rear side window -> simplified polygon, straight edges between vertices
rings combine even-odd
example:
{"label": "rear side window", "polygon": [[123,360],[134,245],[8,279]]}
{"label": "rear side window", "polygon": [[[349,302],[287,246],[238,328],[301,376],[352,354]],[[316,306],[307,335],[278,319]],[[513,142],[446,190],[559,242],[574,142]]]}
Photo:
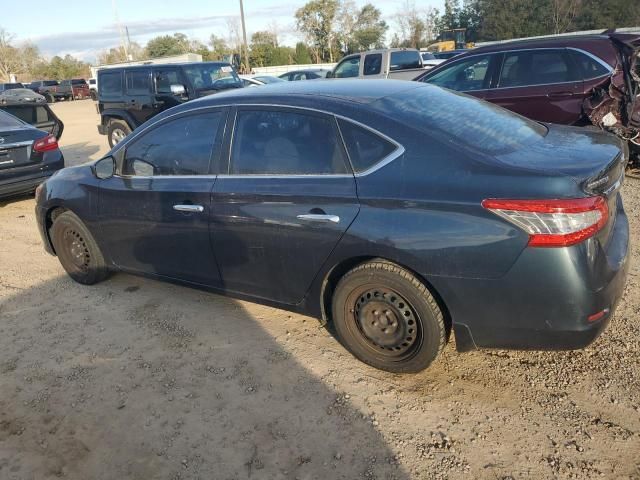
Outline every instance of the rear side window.
{"label": "rear side window", "polygon": [[219,125],[222,118],[222,111],[182,117],[162,124],[135,140],[126,150],[123,172],[125,175],[144,176],[171,175],[203,175],[208,173],[211,156]]}
{"label": "rear side window", "polygon": [[127,93],[130,95],[149,94],[150,90],[150,70],[134,70],[126,72],[125,76]]}
{"label": "rear side window", "polygon": [[299,175],[342,174],[347,173],[346,161],[344,152],[339,142],[334,117],[280,110],[240,110],[237,115],[230,169],[230,174],[265,175]]}
{"label": "rear side window", "polygon": [[357,125],[351,122],[339,119],[339,125],[353,168],[356,173],[361,173],[371,168],[392,153],[397,147],[392,143],[373,132]]}
{"label": "rear side window", "polygon": [[51,120],[48,112],[43,106],[33,105],[14,105],[3,107],[3,110],[20,119],[30,124],[43,123]]}
{"label": "rear side window", "polygon": [[116,72],[106,72],[100,75],[100,84],[99,89],[102,94],[108,96],[117,96],[122,94],[122,75],[120,71]]}
{"label": "rear side window", "polygon": [[421,68],[422,66],[421,57],[419,51],[406,50],[408,51],[397,51],[391,52],[390,61],[390,71],[403,70],[401,69]]}
{"label": "rear side window", "polygon": [[570,61],[568,53],[563,49],[543,49],[526,51],[506,53],[504,59],[498,87],[516,87],[561,83],[576,80],[578,76]]}
{"label": "rear side window", "polygon": [[364,67],[364,75],[376,75],[381,73],[382,63],[382,56],[381,52],[376,54],[370,54],[365,56]]}
{"label": "rear side window", "polygon": [[610,73],[610,69],[607,68],[601,63],[584,53],[572,50],[570,52],[581,73],[581,78],[586,80],[596,78]]}

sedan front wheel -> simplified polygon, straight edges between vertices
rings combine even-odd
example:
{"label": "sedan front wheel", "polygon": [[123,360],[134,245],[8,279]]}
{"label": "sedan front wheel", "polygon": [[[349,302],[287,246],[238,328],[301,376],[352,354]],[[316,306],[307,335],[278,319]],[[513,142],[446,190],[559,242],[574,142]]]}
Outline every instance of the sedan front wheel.
{"label": "sedan front wheel", "polygon": [[428,367],[438,355],[446,342],[447,333],[443,319],[443,315],[434,298],[425,285],[411,273],[397,265],[381,260],[375,260],[360,265],[348,272],[339,282],[334,293],[332,305],[333,323],[339,340],[358,359],[376,368],[396,373],[407,373],[418,372]]}
{"label": "sedan front wheel", "polygon": [[72,212],[66,211],[56,217],[51,228],[50,233],[52,243],[60,262],[65,270],[72,279],[81,284],[90,285],[97,283],[107,278],[109,272],[103,256],[95,240],[89,231],[79,218]]}

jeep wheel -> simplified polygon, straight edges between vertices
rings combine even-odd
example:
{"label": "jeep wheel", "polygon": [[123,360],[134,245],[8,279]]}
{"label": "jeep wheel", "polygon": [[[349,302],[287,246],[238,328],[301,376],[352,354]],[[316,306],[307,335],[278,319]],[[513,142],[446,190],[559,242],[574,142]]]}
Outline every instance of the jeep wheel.
{"label": "jeep wheel", "polygon": [[55,99],[52,94],[47,92],[44,95],[45,98],[47,103],[54,103],[55,101]]}
{"label": "jeep wheel", "polygon": [[124,121],[120,120],[112,120],[109,124],[107,133],[108,137],[108,141],[111,148],[123,140],[126,136],[130,134],[132,130],[129,127]]}

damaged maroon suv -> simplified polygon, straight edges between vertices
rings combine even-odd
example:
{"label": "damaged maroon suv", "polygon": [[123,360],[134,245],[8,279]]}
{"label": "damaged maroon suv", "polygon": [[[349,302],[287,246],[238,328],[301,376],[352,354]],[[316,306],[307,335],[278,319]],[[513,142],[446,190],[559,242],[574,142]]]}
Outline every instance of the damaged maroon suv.
{"label": "damaged maroon suv", "polygon": [[636,169],[640,166],[640,83],[638,55],[640,51],[640,34],[605,33],[596,35],[568,36],[504,42],[474,49],[457,56],[422,75],[416,80],[467,93],[491,102],[537,121],[581,126],[594,125],[611,132],[628,141]]}

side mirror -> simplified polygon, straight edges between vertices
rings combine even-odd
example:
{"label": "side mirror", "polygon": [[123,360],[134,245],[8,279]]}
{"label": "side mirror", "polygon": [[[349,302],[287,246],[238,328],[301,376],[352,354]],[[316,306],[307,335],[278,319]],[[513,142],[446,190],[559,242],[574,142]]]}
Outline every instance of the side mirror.
{"label": "side mirror", "polygon": [[96,178],[101,179],[107,179],[112,177],[115,173],[115,161],[113,157],[109,156],[102,159],[95,163],[92,168],[94,174]]}
{"label": "side mirror", "polygon": [[186,91],[184,85],[178,84],[172,84],[171,86],[170,84],[170,89],[171,93],[175,96],[180,96],[185,95]]}

